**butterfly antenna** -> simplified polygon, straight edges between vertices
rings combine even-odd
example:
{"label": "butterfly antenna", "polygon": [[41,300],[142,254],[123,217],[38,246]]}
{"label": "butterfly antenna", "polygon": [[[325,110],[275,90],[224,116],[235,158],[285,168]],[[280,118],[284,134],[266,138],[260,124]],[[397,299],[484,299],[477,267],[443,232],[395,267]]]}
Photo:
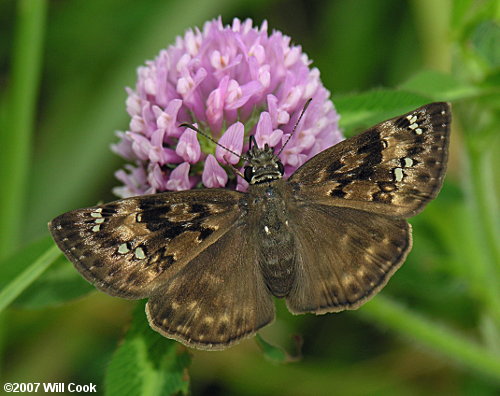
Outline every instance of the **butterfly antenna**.
{"label": "butterfly antenna", "polygon": [[180,127],[185,127],[191,129],[195,131],[199,134],[210,140],[218,146],[224,149],[230,153],[234,155],[235,155],[241,159],[244,159],[244,157],[240,155],[228,148],[222,145],[210,136],[191,124],[185,123],[183,123],[178,126]]}
{"label": "butterfly antenna", "polygon": [[297,121],[296,122],[291,133],[288,138],[285,142],[282,147],[276,155],[279,156],[294,134],[306,110],[310,104],[312,100],[312,98],[309,98],[306,102]]}

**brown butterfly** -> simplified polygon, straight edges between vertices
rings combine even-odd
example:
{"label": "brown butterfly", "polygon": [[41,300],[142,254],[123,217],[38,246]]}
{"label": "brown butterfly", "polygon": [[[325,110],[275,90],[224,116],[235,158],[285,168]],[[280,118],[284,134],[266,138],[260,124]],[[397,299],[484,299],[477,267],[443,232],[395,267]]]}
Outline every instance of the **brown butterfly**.
{"label": "brown butterfly", "polygon": [[247,193],[223,189],[204,189],[139,196],[66,213],[54,219],[49,225],[54,240],[80,273],[99,289],[111,295],[131,299],[149,298],[146,311],[151,327],[165,336],[199,349],[220,350],[232,345],[273,321],[275,314],[273,296],[285,299],[289,310],[296,315],[309,312],[320,314],[357,308],[376,294],[402,264],[411,248],[411,228],[405,219],[419,213],[440,190],[445,172],[451,118],[450,105],[446,103],[432,103],[405,114],[381,123],[320,153],[305,163],[287,180],[283,179],[283,165],[270,147],[251,147],[244,157],[247,163],[243,177],[250,183]]}

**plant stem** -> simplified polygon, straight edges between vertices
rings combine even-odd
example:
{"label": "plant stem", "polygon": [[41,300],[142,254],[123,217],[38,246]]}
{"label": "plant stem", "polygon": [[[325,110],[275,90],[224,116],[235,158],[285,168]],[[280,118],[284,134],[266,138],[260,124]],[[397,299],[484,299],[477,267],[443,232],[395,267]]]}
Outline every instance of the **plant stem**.
{"label": "plant stem", "polygon": [[0,313],[40,276],[61,254],[61,253],[57,246],[54,244],[47,250],[36,260],[3,289],[0,292]]}
{"label": "plant stem", "polygon": [[389,298],[379,295],[359,310],[360,314],[374,320],[379,323],[409,337],[414,340],[426,345],[445,356],[460,364],[492,377],[500,382],[500,357],[483,347],[426,318],[407,309]]}
{"label": "plant stem", "polygon": [[[474,231],[480,244],[483,260],[478,260],[472,264],[483,266],[476,270],[482,275],[476,288],[482,291],[486,298],[489,310],[497,322],[497,326],[500,326],[500,245],[497,240],[500,233],[500,224],[494,172],[497,165],[495,151],[498,147],[500,140],[496,134],[487,134],[487,130],[494,130],[497,125],[490,125],[482,130],[482,134],[486,137],[482,145],[477,143],[478,136],[474,134],[466,134],[464,140],[466,153],[465,157],[468,161],[464,181],[464,189],[466,198],[467,208],[470,212],[475,223]],[[464,121],[464,127],[473,130],[474,126]]]}
{"label": "plant stem", "polygon": [[7,99],[4,124],[0,136],[0,145],[2,152],[0,159],[0,179],[2,183],[2,193],[0,197],[0,230],[5,231],[0,240],[0,257],[5,257],[19,245],[22,230],[24,201],[29,169],[31,145],[31,139],[34,123],[41,65],[42,49],[45,26],[46,0],[19,0],[14,46],[13,45],[11,84]]}

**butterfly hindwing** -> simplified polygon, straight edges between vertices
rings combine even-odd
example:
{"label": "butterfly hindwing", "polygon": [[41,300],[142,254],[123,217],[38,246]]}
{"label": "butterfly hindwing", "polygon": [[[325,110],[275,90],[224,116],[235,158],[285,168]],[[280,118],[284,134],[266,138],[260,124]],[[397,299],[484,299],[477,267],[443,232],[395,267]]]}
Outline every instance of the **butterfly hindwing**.
{"label": "butterfly hindwing", "polygon": [[440,102],[427,105],[408,113],[381,123],[358,135],[343,141],[317,155],[303,165],[288,180],[296,186],[298,197],[303,196],[326,205],[345,206],[398,217],[410,217],[421,211],[427,202],[435,197],[441,187],[446,167],[451,111],[449,103]]}
{"label": "butterfly hindwing", "polygon": [[209,190],[173,192],[123,199],[103,205],[68,212],[54,219],[49,225],[53,238],[64,253],[82,275],[101,290],[109,294],[125,298],[136,299],[152,296],[155,290],[209,245],[217,241],[242,214],[237,205],[242,193],[219,189]]}
{"label": "butterfly hindwing", "polygon": [[189,346],[201,349],[217,350],[224,349],[251,335],[274,319],[274,303],[271,295],[264,282],[263,276],[258,266],[255,243],[248,238],[247,226],[243,224],[236,224],[214,244],[203,251],[185,267],[149,300],[146,310],[151,326],[157,331],[169,338],[173,338]]}
{"label": "butterfly hindwing", "polygon": [[347,309],[355,309],[368,300],[384,286],[392,275],[403,263],[411,247],[411,226],[403,219],[394,219],[386,216],[344,207],[334,207],[310,203],[297,207],[297,214],[291,216],[291,227],[297,230],[296,234],[297,242],[296,282],[286,299],[289,310],[296,314],[309,312],[318,313],[335,312]]}

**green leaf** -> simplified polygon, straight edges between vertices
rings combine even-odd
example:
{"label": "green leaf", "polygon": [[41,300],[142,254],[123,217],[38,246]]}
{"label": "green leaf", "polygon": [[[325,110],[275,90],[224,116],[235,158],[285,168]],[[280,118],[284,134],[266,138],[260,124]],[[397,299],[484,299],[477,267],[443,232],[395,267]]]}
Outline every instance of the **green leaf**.
{"label": "green leaf", "polygon": [[423,344],[465,366],[480,373],[485,374],[496,380],[500,380],[500,361],[493,351],[457,333],[453,330],[411,310],[386,296],[380,295],[370,301],[357,311],[361,317],[365,317],[382,325],[396,331],[400,334],[408,336],[422,344]]}
{"label": "green leaf", "polygon": [[165,338],[151,329],[148,324],[145,315],[145,302],[140,302],[135,309],[131,326],[123,342],[115,352],[108,367],[105,380],[106,395],[111,396],[117,395],[142,396],[159,396],[177,394],[189,394],[189,378],[187,372],[191,357],[187,349],[176,342]]}
{"label": "green leaf", "polygon": [[372,125],[388,118],[396,116],[432,101],[430,97],[408,92],[385,89],[379,89],[357,94],[351,94],[343,96],[333,97],[333,101],[337,110],[341,116],[340,122],[342,127],[349,132],[353,129],[368,125]]}
{"label": "green leaf", "polygon": [[47,1],[43,0],[30,1],[24,0],[18,2],[15,34],[10,72],[7,80],[9,84],[5,113],[4,124],[0,131],[0,145],[2,152],[0,159],[0,179],[2,183],[2,194],[0,194],[0,229],[3,233],[0,243],[0,258],[4,258],[14,251],[21,244],[23,232],[25,195],[29,182],[29,167],[32,156],[32,138],[36,116],[36,107],[41,70],[42,51],[44,39]]}
{"label": "green leaf", "polygon": [[449,101],[453,100],[471,98],[479,95],[485,93],[479,88],[460,81],[448,74],[436,71],[426,70],[417,74],[404,83],[401,87],[404,90],[421,94],[428,96],[433,100],[440,101],[445,100]]}
{"label": "green leaf", "polygon": [[61,304],[85,295],[95,290],[94,286],[83,278],[66,258],[61,255],[56,260],[52,266],[45,272],[27,289],[14,301],[13,305],[17,307],[32,309],[37,309]]}
{"label": "green leaf", "polygon": [[0,312],[21,294],[25,290],[53,263],[54,263],[61,254],[58,248],[53,243],[49,237],[43,239],[32,244],[0,262]]}
{"label": "green leaf", "polygon": [[41,255],[53,245],[52,239],[48,236],[37,240],[23,247],[8,257],[1,260],[0,263],[0,290],[3,290],[8,284],[11,281],[23,271]]}
{"label": "green leaf", "polygon": [[471,5],[473,0],[456,0],[452,2],[451,22],[451,26],[455,31],[459,31],[466,23],[467,20],[470,16],[471,12]]}
{"label": "green leaf", "polygon": [[[32,283],[23,285],[24,289],[16,291],[17,295],[12,303],[17,307],[33,309],[57,305],[84,295],[95,288],[81,276],[55,246],[51,237],[47,236],[24,247],[0,263],[0,290],[4,290],[17,279],[27,275],[34,276],[31,280]],[[42,256],[49,253],[52,258],[51,263],[44,263],[50,266],[46,269],[32,267]],[[38,276],[35,271],[39,271]]]}
{"label": "green leaf", "polygon": [[487,61],[490,67],[495,68],[500,66],[500,27],[499,23],[492,20],[488,20],[481,23],[477,26],[471,36],[472,44],[476,51],[483,59]]}
{"label": "green leaf", "polygon": [[297,361],[301,359],[301,354],[302,338],[298,336],[295,336],[294,339],[296,350],[294,354],[290,354],[282,348],[269,343],[265,340],[257,332],[255,340],[262,351],[265,358],[272,362],[277,363],[286,363],[294,361]]}

